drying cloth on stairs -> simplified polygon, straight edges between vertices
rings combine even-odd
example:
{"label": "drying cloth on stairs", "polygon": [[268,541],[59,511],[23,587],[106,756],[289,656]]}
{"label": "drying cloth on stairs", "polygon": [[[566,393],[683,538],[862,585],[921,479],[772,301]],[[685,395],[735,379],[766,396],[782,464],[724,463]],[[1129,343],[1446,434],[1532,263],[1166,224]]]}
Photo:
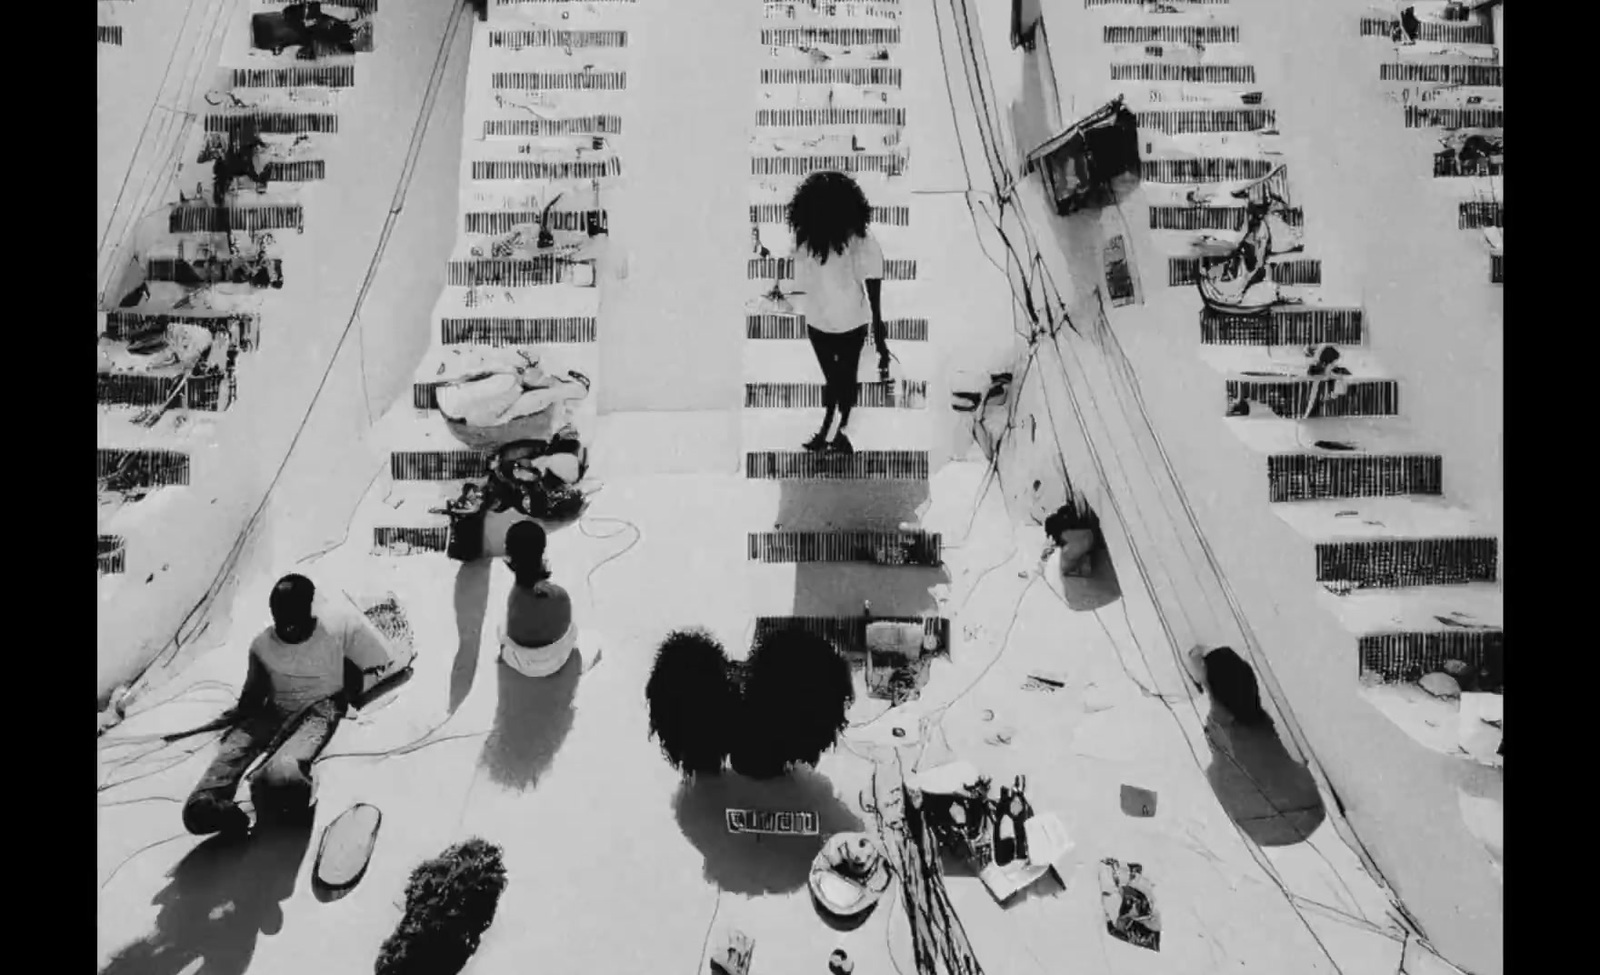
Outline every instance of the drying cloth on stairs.
{"label": "drying cloth on stairs", "polygon": [[[155,376],[177,376],[187,372],[190,367],[213,349],[212,333],[204,327],[184,324],[174,324],[167,327],[164,341],[158,343],[142,342],[140,347],[151,350],[145,354],[132,351],[133,343],[102,336],[99,342],[98,372],[102,374],[137,374]],[[217,351],[226,352],[220,346]]]}

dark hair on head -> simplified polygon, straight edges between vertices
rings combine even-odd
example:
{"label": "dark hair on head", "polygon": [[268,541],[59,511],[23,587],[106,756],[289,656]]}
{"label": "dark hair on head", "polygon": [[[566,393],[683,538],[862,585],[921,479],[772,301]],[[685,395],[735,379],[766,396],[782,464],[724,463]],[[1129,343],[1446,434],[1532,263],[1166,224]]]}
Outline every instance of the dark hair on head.
{"label": "dark hair on head", "polygon": [[797,247],[806,248],[820,261],[825,263],[830,253],[842,253],[851,240],[865,235],[872,216],[872,207],[858,184],[846,173],[829,171],[813,173],[805,178],[796,190],[787,208],[787,222],[794,234]]}
{"label": "dark hair on head", "polygon": [[650,735],[657,739],[670,765],[686,774],[716,774],[723,769],[739,708],[739,691],[723,646],[709,633],[699,629],[674,630],[661,642],[645,689]]}
{"label": "dark hair on head", "polygon": [[1226,708],[1241,725],[1261,725],[1270,723],[1270,718],[1262,706],[1257,680],[1250,666],[1231,647],[1221,646],[1210,651],[1203,657],[1203,666],[1209,691],[1214,701]]}
{"label": "dark hair on head", "polygon": [[792,764],[812,766],[833,746],[848,723],[847,712],[855,696],[849,661],[825,638],[802,629],[786,628],[759,636],[745,665],[743,723],[730,755],[734,770],[757,779],[783,774]]}
{"label": "dark hair on head", "polygon": [[309,578],[298,574],[290,574],[281,578],[274,586],[269,597],[269,608],[274,619],[284,616],[295,617],[309,612],[315,595],[315,586]]}
{"label": "dark hair on head", "polygon": [[543,527],[536,522],[531,520],[515,522],[508,530],[506,538],[506,551],[518,584],[524,586],[535,584],[549,576],[544,563],[547,536]]}

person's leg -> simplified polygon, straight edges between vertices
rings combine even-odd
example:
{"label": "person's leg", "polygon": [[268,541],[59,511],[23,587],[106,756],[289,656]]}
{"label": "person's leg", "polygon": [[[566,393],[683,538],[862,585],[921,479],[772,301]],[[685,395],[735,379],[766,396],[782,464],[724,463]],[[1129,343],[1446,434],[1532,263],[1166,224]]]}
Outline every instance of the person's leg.
{"label": "person's leg", "polygon": [[199,835],[221,832],[242,832],[249,828],[249,817],[234,801],[239,781],[246,769],[279,729],[284,716],[273,710],[254,715],[228,730],[222,738],[218,753],[185,803],[182,813],[183,824],[189,832]]}
{"label": "person's leg", "polygon": [[805,446],[809,449],[820,449],[826,444],[829,430],[834,420],[835,410],[834,385],[831,379],[833,372],[832,362],[835,357],[829,341],[831,336],[809,325],[806,332],[824,378],[823,401],[825,412],[821,429]]}
{"label": "person's leg", "polygon": [[292,813],[305,810],[312,800],[311,766],[331,739],[343,717],[345,705],[342,695],[314,703],[299,714],[294,723],[258,772],[252,777],[251,786],[258,809],[273,813]]}
{"label": "person's leg", "polygon": [[858,373],[862,351],[867,338],[868,326],[864,325],[837,336],[835,373],[837,386],[835,400],[838,404],[840,420],[836,434],[844,435],[853,409],[857,401],[859,390]]}

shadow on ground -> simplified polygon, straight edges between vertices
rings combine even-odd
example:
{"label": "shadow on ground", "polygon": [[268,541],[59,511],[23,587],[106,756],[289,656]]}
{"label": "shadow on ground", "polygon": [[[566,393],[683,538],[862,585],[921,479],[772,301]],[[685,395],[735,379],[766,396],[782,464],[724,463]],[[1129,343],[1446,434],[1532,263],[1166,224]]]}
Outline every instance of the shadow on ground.
{"label": "shadow on ground", "polygon": [[262,827],[247,839],[233,840],[215,837],[199,844],[174,867],[168,884],[152,900],[160,909],[151,933],[116,952],[100,975],[171,975],[194,972],[210,975],[241,975],[249,969],[259,937],[278,935],[284,921],[281,903],[294,894],[297,876],[310,844],[313,826],[309,817],[302,823]]}
{"label": "shadow on ground", "polygon": [[1213,756],[1206,775],[1225,812],[1257,844],[1264,847],[1289,846],[1307,840],[1327,816],[1314,778],[1307,767],[1290,756],[1273,725],[1248,726],[1237,724],[1225,708],[1213,700],[1204,731]]}
{"label": "shadow on ground", "polygon": [[480,761],[494,783],[510,790],[525,791],[533,789],[549,767],[572,727],[575,713],[573,703],[582,667],[581,654],[574,652],[561,669],[548,677],[536,678],[520,674],[503,663],[496,663],[497,702],[493,728],[485,742]]}
{"label": "shadow on ground", "polygon": [[453,603],[458,637],[458,646],[451,673],[448,713],[453,715],[470,693],[478,667],[483,628],[486,619],[491,566],[491,560],[486,558],[459,564],[455,578]]}
{"label": "shadow on ground", "polygon": [[[754,780],[729,772],[716,776],[702,776],[681,785],[673,800],[674,813],[681,832],[704,857],[704,878],[727,891],[751,896],[788,893],[806,886],[811,864],[827,836],[837,832],[863,830],[863,822],[835,796],[832,782],[814,771],[802,768],[778,779]],[[779,836],[728,833],[725,812],[728,808],[768,811],[806,811],[816,813],[820,827],[818,836]]]}

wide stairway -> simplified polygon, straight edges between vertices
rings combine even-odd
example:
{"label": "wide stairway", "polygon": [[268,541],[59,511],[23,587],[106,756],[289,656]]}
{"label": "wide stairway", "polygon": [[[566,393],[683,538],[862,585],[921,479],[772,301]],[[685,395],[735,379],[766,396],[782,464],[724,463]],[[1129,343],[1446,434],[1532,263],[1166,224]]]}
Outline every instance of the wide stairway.
{"label": "wide stairway", "polygon": [[[313,188],[330,177],[324,151],[338,135],[340,94],[355,86],[360,61],[372,51],[377,0],[333,0],[324,4],[327,15],[349,24],[355,53],[323,50],[304,58],[298,45],[283,46],[262,26],[281,24],[282,16],[268,4],[250,14],[248,53],[199,86],[202,117],[178,161],[178,202],[165,206],[164,227],[145,221],[135,228],[133,265],[108,294],[99,314],[98,568],[102,576],[143,570],[138,552],[130,550],[140,536],[171,530],[175,511],[159,497],[216,479],[217,451],[209,449],[221,414],[261,392],[240,381],[239,357],[259,350],[277,296],[294,286],[294,264],[284,258],[286,238],[305,233]],[[102,42],[121,44],[121,28],[101,26]]]}

